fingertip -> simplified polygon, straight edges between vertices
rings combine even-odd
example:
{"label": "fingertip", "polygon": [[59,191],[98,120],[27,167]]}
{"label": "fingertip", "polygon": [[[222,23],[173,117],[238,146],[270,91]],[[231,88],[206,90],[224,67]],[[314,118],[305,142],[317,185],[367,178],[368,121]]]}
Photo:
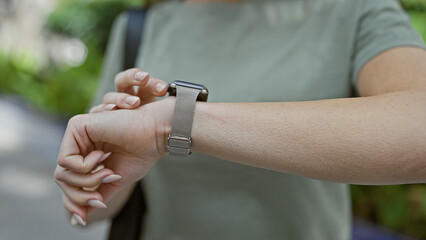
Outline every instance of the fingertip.
{"label": "fingertip", "polygon": [[85,226],[86,224],[87,212],[86,207],[82,207],[77,205],[70,200],[64,193],[63,195],[63,203],[66,210],[71,214],[70,221],[72,225],[81,224],[79,225]]}
{"label": "fingertip", "polygon": [[57,163],[59,166],[65,169],[70,169],[75,170],[76,164],[77,166],[83,162],[83,157],[80,155],[70,155],[68,156],[58,156]]}
{"label": "fingertip", "polygon": [[115,104],[107,104],[106,106],[105,104],[104,110],[108,111],[115,110],[117,109],[117,105]]}
{"label": "fingertip", "polygon": [[78,224],[78,222],[74,216],[72,214],[71,216],[71,220],[70,221],[73,226],[77,224]]}
{"label": "fingertip", "polygon": [[163,96],[167,93],[167,89],[168,87],[167,83],[166,83],[162,81],[161,81],[157,83],[156,84],[154,88],[154,91],[157,96]]}
{"label": "fingertip", "polygon": [[125,103],[130,106],[138,106],[140,102],[140,98],[136,96],[128,96],[130,97],[126,97],[124,100]]}
{"label": "fingertip", "polygon": [[103,151],[99,150],[95,150],[91,152],[84,158],[83,162],[83,166],[81,166],[82,169],[78,172],[83,173],[87,173],[91,171],[95,167],[105,154]]}
{"label": "fingertip", "polygon": [[93,168],[94,169],[89,172],[91,173],[95,173],[105,168],[106,167],[102,164],[99,164],[97,165]]}
{"label": "fingertip", "polygon": [[103,202],[99,200],[95,199],[92,199],[88,200],[87,204],[92,207],[95,208],[107,208],[107,205]]}
{"label": "fingertip", "polygon": [[82,226],[86,226],[86,221],[84,220],[83,219],[79,214],[73,213],[72,214],[71,219],[71,223],[72,225],[76,225],[77,223],[81,225]]}
{"label": "fingertip", "polygon": [[140,84],[137,85],[143,86],[147,84],[149,77],[149,73],[141,71],[139,71],[134,74],[134,80]]}
{"label": "fingertip", "polygon": [[102,177],[101,183],[110,183],[115,182],[123,178],[122,177],[122,176],[116,174],[112,174],[107,176],[103,178]]}
{"label": "fingertip", "polygon": [[94,150],[90,152],[86,157],[86,158],[91,157],[96,157],[100,158],[104,156],[105,152],[101,150]]}
{"label": "fingertip", "polygon": [[107,152],[107,154],[106,152],[98,162],[99,163],[103,162],[105,160],[109,157],[111,157],[109,156],[113,153],[111,152]]}

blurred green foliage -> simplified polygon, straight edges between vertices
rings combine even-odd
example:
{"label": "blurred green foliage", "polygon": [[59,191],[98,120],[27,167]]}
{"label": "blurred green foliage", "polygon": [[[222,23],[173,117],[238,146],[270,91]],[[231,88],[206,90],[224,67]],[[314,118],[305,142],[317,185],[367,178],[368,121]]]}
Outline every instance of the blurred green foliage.
{"label": "blurred green foliage", "polygon": [[126,8],[126,4],[122,1],[110,1],[106,2],[84,2],[76,4],[74,3],[68,3],[60,5],[48,18],[46,24],[46,28],[52,32],[53,32],[81,39],[83,42],[93,44],[93,46],[98,47],[97,51],[103,51],[107,43],[109,30],[115,17]]}
{"label": "blurred green foliage", "polygon": [[353,185],[351,188],[351,195],[353,203],[353,209],[354,215],[366,219],[397,231],[402,232],[420,239],[426,239],[426,189],[424,185],[406,185],[384,186],[357,186]]}
{"label": "blurred green foliage", "polygon": [[[0,79],[0,92],[20,94],[41,108],[50,112],[71,115],[85,112],[96,87],[104,51],[113,19],[122,11],[131,6],[139,6],[145,3],[141,0],[111,0],[107,1],[95,0],[91,1],[75,0],[60,0],[58,7],[49,17],[46,24],[46,29],[52,32],[81,39],[86,45],[88,49],[88,55],[86,60],[81,66],[73,67],[58,65],[51,65],[46,68],[39,67],[31,55],[10,56],[0,53],[0,71],[3,75]],[[351,186],[353,208],[354,214],[390,228],[397,230],[422,239],[426,239],[426,187],[421,185],[401,185],[397,186]],[[426,40],[426,0],[401,0],[402,5],[410,15],[413,25],[422,35]]]}
{"label": "blurred green foliage", "polygon": [[408,11],[426,11],[426,0],[400,0],[401,3],[404,9]]}
{"label": "blurred green foliage", "polygon": [[77,67],[51,64],[46,67],[40,67],[35,58],[29,54],[23,55],[6,55],[0,51],[0,71],[4,75],[0,79],[0,93],[19,94],[41,109],[51,113],[62,114],[69,116],[85,112],[97,86],[97,82],[102,62],[103,55],[108,39],[110,28],[115,17],[121,12],[130,7],[140,6],[145,3],[140,0],[130,0],[88,1],[60,0],[57,8],[47,19],[45,27],[47,31],[62,35],[80,39],[84,42],[88,50],[88,54],[84,63]]}
{"label": "blurred green foliage", "polygon": [[407,12],[409,13],[412,23],[413,27],[420,33],[425,41],[426,41],[426,9],[425,7],[425,11],[413,11],[411,10]]}
{"label": "blurred green foliage", "polygon": [[128,8],[139,7],[145,4],[146,0],[110,0],[106,1],[60,0],[60,4],[55,11],[51,13],[46,22],[46,27],[49,31],[64,35],[78,38],[85,42],[97,47],[100,52],[103,52],[107,43],[111,26],[116,16]]}
{"label": "blurred green foliage", "polygon": [[34,68],[34,59],[30,56],[6,56],[0,53],[0,71],[3,75],[0,79],[0,88],[3,93],[18,94],[24,97],[39,108],[52,113],[70,115],[84,112],[97,85],[98,74],[103,56],[99,51],[90,51],[84,64],[77,67],[55,66],[45,69],[38,69]]}

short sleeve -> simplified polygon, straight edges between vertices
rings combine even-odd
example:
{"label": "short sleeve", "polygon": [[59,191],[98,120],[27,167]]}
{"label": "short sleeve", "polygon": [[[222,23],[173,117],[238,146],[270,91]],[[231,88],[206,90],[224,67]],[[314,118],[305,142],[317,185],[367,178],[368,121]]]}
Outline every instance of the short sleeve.
{"label": "short sleeve", "polygon": [[352,84],[356,87],[359,73],[364,65],[375,56],[389,49],[401,46],[414,46],[422,48],[425,48],[424,42],[418,33],[412,28],[409,17],[402,8],[397,0],[364,0],[360,9],[360,14],[358,20],[358,27],[355,42],[352,63]]}
{"label": "short sleeve", "polygon": [[97,90],[91,102],[90,106],[94,106],[101,103],[103,97],[105,93],[115,90],[114,81],[115,75],[119,73],[123,68],[124,46],[126,25],[128,20],[128,15],[125,13],[121,13],[116,19],[113,24],[110,34],[102,67],[99,81]]}

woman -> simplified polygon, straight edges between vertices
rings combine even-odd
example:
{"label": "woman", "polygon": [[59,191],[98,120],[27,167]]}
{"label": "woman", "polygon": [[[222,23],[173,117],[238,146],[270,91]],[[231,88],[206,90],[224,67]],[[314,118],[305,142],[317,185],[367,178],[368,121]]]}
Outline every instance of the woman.
{"label": "woman", "polygon": [[[148,209],[145,216],[144,239],[350,239],[350,204],[347,184],[397,184],[426,182],[424,171],[426,135],[425,128],[426,110],[426,55],[423,42],[410,25],[409,20],[395,0],[365,1],[262,0],[232,1],[193,0],[184,2],[167,1],[151,7],[145,24],[143,45],[136,65],[141,69],[131,69],[116,76],[117,93],[107,93],[102,104],[93,109],[91,114],[74,117],[69,124],[61,146],[55,178],[64,193],[64,206],[73,216],[74,221],[84,224],[87,218],[98,219],[112,216],[121,206],[136,182],[142,178]],[[155,97],[166,95],[165,83],[176,78],[206,85],[210,90],[209,103],[196,102],[192,133],[192,156],[187,159],[178,159],[167,154],[167,137],[171,130],[175,97],[169,97],[155,102]],[[119,72],[126,15],[116,22],[102,76],[112,83],[104,91],[113,91],[112,78]],[[105,168],[94,173],[90,172],[102,161]],[[139,93],[133,93],[133,85],[139,86]],[[100,184],[96,191],[85,191]],[[354,98],[353,89],[362,97]]]}

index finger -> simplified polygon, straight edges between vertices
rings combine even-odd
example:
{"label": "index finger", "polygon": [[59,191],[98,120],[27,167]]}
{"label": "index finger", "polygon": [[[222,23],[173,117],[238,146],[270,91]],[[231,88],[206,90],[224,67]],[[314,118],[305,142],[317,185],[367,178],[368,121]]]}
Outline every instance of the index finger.
{"label": "index finger", "polygon": [[[79,173],[87,173],[91,171],[96,165],[100,161],[104,160],[105,156],[108,157],[109,155],[100,150],[96,150],[92,151],[93,145],[88,136],[87,135],[86,131],[78,130],[75,118],[72,118],[69,123],[65,132],[61,145],[59,152],[57,161],[59,166],[72,171]],[[86,153],[90,151],[89,155]],[[78,131],[81,133],[76,133]]]}
{"label": "index finger", "polygon": [[104,152],[99,150],[95,150],[97,151],[93,151],[84,158],[80,155],[66,155],[62,157],[58,157],[58,165],[73,172],[85,174],[90,172],[97,164],[103,160],[104,156],[108,157],[109,155],[108,154],[104,154]]}
{"label": "index finger", "polygon": [[115,83],[116,89],[118,92],[122,92],[131,94],[133,95],[134,93],[133,86],[138,86],[140,87],[145,86],[148,81],[150,77],[150,75],[146,72],[140,70],[136,68],[134,68],[121,72],[115,76]]}

